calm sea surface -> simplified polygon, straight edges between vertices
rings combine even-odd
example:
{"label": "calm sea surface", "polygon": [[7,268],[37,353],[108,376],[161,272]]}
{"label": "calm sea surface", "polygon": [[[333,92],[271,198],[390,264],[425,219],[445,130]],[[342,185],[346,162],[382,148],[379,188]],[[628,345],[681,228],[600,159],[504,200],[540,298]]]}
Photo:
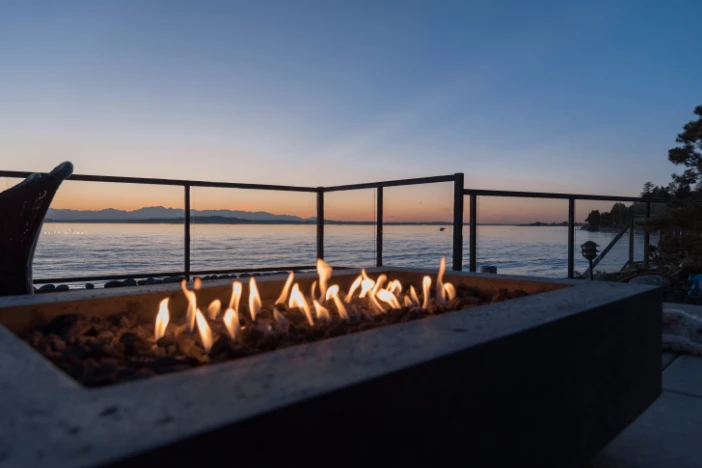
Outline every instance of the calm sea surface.
{"label": "calm sea surface", "polygon": [[[34,274],[35,279],[78,276],[179,271],[183,270],[183,225],[159,224],[108,224],[46,223],[40,237],[35,257]],[[266,266],[312,265],[316,259],[315,225],[192,225],[191,270],[201,270]],[[522,274],[549,277],[565,277],[567,273],[567,227],[478,226],[478,265],[496,265],[499,273]],[[384,265],[400,266],[436,267],[441,256],[446,256],[450,268],[452,236],[451,226],[441,233],[438,226],[384,226]],[[325,230],[325,260],[333,265],[346,266],[375,266],[375,226],[352,226],[326,225]],[[596,269],[604,271],[618,271],[628,259],[628,233],[614,247]],[[610,233],[595,233],[576,230],[576,271],[585,271],[588,263],[580,256],[579,245],[588,240],[595,241],[603,249],[616,234]],[[643,259],[643,235],[637,234],[635,238],[635,260]],[[467,226],[464,232],[464,267],[467,271],[469,234]]]}

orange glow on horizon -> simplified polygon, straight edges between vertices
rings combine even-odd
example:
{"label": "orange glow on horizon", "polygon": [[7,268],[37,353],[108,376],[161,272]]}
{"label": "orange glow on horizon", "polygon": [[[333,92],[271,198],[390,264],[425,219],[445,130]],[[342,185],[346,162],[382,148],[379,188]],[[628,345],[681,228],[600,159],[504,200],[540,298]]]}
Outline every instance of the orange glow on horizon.
{"label": "orange glow on horizon", "polygon": [[[58,209],[93,210],[113,209],[131,211],[145,207],[158,206],[177,209],[183,209],[184,195],[182,187],[98,183],[66,181],[56,195],[51,207]],[[306,219],[316,217],[316,195],[312,193],[200,188],[191,189],[191,208],[195,210],[218,210],[223,209],[255,212],[262,211],[278,215],[292,215]],[[424,186],[394,187],[384,189],[384,222],[452,222],[452,184],[433,184]],[[478,197],[478,224],[526,224],[539,221],[547,223],[568,221],[567,200],[530,199],[497,197]],[[330,192],[325,194],[325,220],[336,220],[371,222],[375,220],[375,190],[367,189],[347,192]],[[591,210],[609,211],[614,202],[576,201],[576,222],[583,222]],[[464,210],[464,223],[469,221],[469,204],[466,196]]]}

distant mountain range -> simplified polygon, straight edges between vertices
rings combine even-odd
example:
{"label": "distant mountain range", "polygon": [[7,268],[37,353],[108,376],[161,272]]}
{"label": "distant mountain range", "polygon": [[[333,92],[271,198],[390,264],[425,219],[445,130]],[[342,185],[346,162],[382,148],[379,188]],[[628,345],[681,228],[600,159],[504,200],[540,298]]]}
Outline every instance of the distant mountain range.
{"label": "distant mountain range", "polygon": [[[184,210],[159,206],[141,208],[133,211],[118,210],[110,208],[102,210],[91,210],[49,209],[46,218],[46,222],[147,222],[155,220],[162,221],[181,221],[184,217]],[[278,215],[266,212],[252,212],[237,210],[194,210],[190,211],[191,219],[220,219],[247,222],[283,222],[294,223],[315,222],[312,218],[306,220],[298,216],[286,215]]]}
{"label": "distant mountain range", "polygon": [[[118,210],[110,208],[102,210],[91,210],[49,209],[46,216],[46,222],[67,222],[104,223],[182,223],[184,218],[184,210],[159,206],[141,208],[133,211]],[[316,223],[316,217],[304,218],[291,215],[279,215],[266,212],[253,212],[237,210],[197,210],[191,209],[191,222],[202,224],[311,224]],[[325,219],[325,224],[375,224],[375,221],[342,221]],[[383,224],[413,224],[436,225],[451,225],[447,222],[387,222]]]}

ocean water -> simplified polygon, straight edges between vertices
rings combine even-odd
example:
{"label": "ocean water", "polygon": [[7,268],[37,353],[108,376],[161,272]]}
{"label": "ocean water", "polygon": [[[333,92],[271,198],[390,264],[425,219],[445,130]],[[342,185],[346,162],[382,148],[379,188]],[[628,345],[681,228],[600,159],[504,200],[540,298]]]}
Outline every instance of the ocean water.
{"label": "ocean water", "polygon": [[[39,239],[34,262],[34,279],[98,275],[183,271],[183,226],[167,224],[110,224],[46,223]],[[191,229],[191,270],[204,270],[272,266],[313,265],[316,259],[316,227],[312,225],[193,225]],[[478,226],[477,265],[497,265],[498,273],[556,277],[567,277],[567,227]],[[437,226],[385,226],[383,248],[384,266],[437,267],[441,257],[445,255],[450,269],[452,254],[452,230],[449,226],[442,233]],[[372,267],[375,263],[375,226],[327,225],[325,229],[325,260],[332,265],[345,266]],[[595,241],[603,249],[616,234],[576,230],[576,271],[585,271],[588,263],[581,257],[579,245],[588,240]],[[618,271],[628,259],[628,233],[614,247],[595,270]],[[643,260],[643,235],[636,234],[634,260]],[[469,268],[469,233],[467,225],[464,231],[464,270]]]}

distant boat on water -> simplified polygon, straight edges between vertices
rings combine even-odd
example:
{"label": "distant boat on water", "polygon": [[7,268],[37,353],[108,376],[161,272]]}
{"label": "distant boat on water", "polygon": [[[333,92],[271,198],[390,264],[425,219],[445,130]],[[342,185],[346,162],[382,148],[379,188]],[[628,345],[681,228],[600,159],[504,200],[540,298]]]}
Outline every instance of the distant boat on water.
{"label": "distant boat on water", "polygon": [[446,228],[445,227],[441,227],[439,230],[439,231],[443,231],[441,232],[445,231]]}

